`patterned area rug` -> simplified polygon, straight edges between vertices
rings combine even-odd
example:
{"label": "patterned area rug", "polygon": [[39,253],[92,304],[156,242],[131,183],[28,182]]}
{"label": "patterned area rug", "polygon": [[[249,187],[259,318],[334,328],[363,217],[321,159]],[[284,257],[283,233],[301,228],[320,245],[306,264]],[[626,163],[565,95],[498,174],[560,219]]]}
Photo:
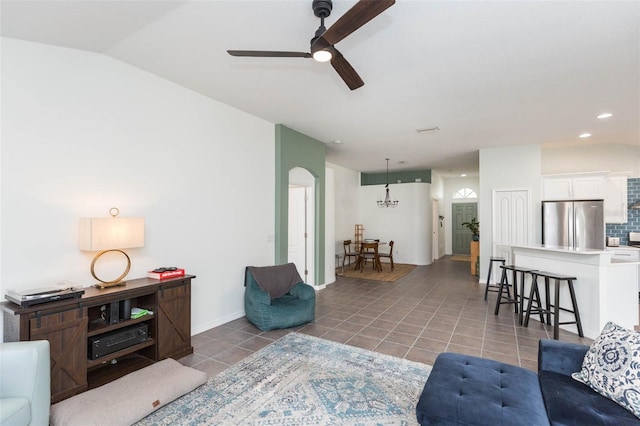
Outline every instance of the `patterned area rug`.
{"label": "patterned area rug", "polygon": [[382,262],[383,271],[379,272],[373,269],[370,262],[363,270],[354,270],[355,265],[349,266],[345,266],[344,272],[339,275],[355,278],[371,280],[392,282],[406,275],[415,269],[416,265],[394,263],[394,269],[392,272],[389,264]]}
{"label": "patterned area rug", "polygon": [[430,366],[297,333],[290,333],[211,379],[205,384],[141,420],[137,425],[377,425],[417,425],[415,406],[431,369]]}

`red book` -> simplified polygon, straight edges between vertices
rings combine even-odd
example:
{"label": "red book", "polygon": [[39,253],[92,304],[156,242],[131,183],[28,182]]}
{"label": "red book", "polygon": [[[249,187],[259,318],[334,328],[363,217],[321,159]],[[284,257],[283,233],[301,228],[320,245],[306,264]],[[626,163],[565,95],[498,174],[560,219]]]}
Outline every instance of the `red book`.
{"label": "red book", "polygon": [[147,272],[147,277],[156,279],[160,279],[173,278],[183,276],[185,275],[185,270],[183,269],[178,269],[171,271],[159,272],[155,272],[151,271]]}

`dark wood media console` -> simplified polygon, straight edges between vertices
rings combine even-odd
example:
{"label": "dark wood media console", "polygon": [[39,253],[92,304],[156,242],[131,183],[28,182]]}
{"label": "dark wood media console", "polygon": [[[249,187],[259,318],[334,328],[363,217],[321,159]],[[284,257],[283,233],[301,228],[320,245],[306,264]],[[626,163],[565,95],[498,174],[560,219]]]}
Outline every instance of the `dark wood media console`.
{"label": "dark wood media console", "polygon": [[[191,323],[191,281],[196,276],[186,275],[182,277],[159,280],[148,278],[130,280],[123,286],[100,289],[93,287],[85,288],[85,294],[80,298],[47,303],[24,308],[10,302],[0,302],[0,308],[4,313],[4,341],[49,340],[51,348],[51,382],[52,404],[92,388],[97,387],[165,358],[178,359],[194,352],[190,341]],[[88,339],[143,323],[147,325],[148,338],[142,342],[131,345],[95,359],[90,359],[88,353]],[[135,319],[118,320],[115,324],[105,320],[103,313],[113,303],[130,300],[130,306],[144,308],[154,313]]]}

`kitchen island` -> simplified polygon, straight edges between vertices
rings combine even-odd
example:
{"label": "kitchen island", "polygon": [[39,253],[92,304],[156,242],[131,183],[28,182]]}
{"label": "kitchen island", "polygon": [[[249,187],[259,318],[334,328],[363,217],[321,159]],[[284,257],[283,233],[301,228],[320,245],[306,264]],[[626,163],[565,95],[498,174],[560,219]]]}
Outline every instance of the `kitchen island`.
{"label": "kitchen island", "polygon": [[[565,247],[542,245],[512,246],[514,264],[522,267],[561,274],[575,276],[574,287],[585,337],[595,339],[608,321],[612,321],[631,330],[639,323],[638,286],[638,262],[618,260],[612,260],[610,252],[603,250],[577,250]],[[561,285],[561,306],[569,308],[571,299],[566,285]],[[573,320],[573,314],[560,311],[560,322]],[[577,333],[576,325],[560,325],[562,329]],[[530,278],[525,287],[525,295],[528,295]],[[541,295],[544,301],[546,296],[542,290]],[[530,319],[539,319],[533,314]],[[544,288],[539,280],[539,288]]]}

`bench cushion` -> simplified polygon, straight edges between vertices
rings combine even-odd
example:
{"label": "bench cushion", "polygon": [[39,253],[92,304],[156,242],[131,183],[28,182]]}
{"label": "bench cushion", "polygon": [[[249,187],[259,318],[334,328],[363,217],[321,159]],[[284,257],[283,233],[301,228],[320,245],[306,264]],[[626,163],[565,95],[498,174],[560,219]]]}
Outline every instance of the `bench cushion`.
{"label": "bench cushion", "polygon": [[443,353],[438,356],[422,393],[416,409],[418,422],[422,425],[434,424],[481,425],[549,425],[537,375],[532,371],[491,360],[454,353]]}

